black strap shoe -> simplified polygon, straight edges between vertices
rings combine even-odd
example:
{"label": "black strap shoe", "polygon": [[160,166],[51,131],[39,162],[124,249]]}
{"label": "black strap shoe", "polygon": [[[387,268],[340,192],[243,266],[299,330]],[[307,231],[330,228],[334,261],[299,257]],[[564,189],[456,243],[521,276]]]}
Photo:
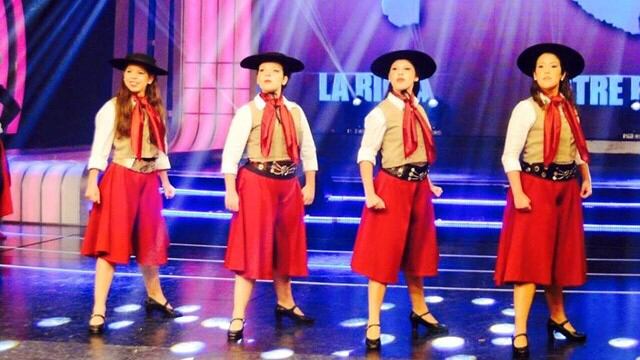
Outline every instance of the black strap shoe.
{"label": "black strap shoe", "polygon": [[297,308],[299,309],[297,305],[294,305],[292,308],[288,309],[278,304],[277,303],[275,310],[276,319],[281,321],[282,317],[287,317],[299,323],[306,324],[313,324],[315,321],[315,319],[308,316],[295,313],[295,309]]}
{"label": "black strap shoe", "polygon": [[147,313],[149,314],[155,310],[160,312],[167,318],[176,318],[184,316],[182,313],[170,307],[169,306],[169,301],[167,300],[164,305],[161,304],[149,296],[145,301],[144,305]]}

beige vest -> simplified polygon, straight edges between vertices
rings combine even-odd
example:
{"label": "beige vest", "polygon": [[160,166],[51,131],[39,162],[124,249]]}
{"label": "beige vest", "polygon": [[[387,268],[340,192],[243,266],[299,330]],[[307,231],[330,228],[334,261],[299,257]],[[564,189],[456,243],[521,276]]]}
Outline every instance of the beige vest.
{"label": "beige vest", "polygon": [[[283,128],[280,121],[275,121],[271,147],[269,156],[263,157],[261,150],[261,125],[263,110],[258,109],[253,100],[249,103],[252,119],[252,125],[246,148],[247,155],[250,161],[262,162],[273,161],[291,160],[287,152]],[[291,113],[295,128],[298,145],[300,144],[302,138],[301,119],[301,111],[297,108],[289,109]]]}
{"label": "beige vest", "polygon": [[[131,145],[131,140],[129,136],[123,136],[119,137],[116,129],[113,145],[113,162],[121,165],[126,166],[126,159],[130,159],[136,157]],[[151,143],[150,136],[149,122],[145,113],[143,127],[142,145],[141,158],[157,158],[159,154],[159,150],[155,145]]]}
{"label": "beige vest", "polygon": [[[528,136],[523,151],[523,161],[530,164],[543,162],[544,155],[544,121],[546,110],[541,108],[532,98],[528,98],[535,110],[536,114],[536,119],[532,127],[529,131]],[[576,148],[575,141],[570,126],[561,109],[560,108],[561,120],[561,125],[560,140],[557,152],[553,162],[559,164],[569,164],[575,161],[576,155]]]}
{"label": "beige vest", "polygon": [[[403,131],[403,119],[404,109],[400,109],[387,98],[377,106],[383,113],[386,123],[386,131],[384,135],[381,149],[382,159],[382,168],[390,168],[412,163],[424,163],[428,162],[425,147],[424,138],[420,127],[416,122],[415,124],[418,137],[418,146],[415,152],[406,159],[404,154]],[[420,112],[430,126],[424,109],[418,104],[418,108]]]}

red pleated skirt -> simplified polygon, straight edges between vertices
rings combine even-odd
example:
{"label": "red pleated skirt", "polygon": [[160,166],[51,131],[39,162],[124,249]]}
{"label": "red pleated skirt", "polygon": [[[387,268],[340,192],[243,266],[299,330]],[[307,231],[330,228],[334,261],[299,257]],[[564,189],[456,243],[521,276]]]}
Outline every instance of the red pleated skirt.
{"label": "red pleated skirt", "polygon": [[0,191],[0,217],[2,217],[13,213],[13,210],[11,194],[11,179],[9,167],[3,142],[0,138],[0,174],[1,178]]}
{"label": "red pleated skirt", "polygon": [[239,211],[233,215],[230,226],[227,251],[225,257],[225,267],[246,278],[253,279],[273,279],[274,271],[283,276],[308,276],[306,234],[304,223],[304,208],[301,189],[297,178],[289,179],[274,179],[240,168],[236,181],[239,198]]}
{"label": "red pleated skirt", "polygon": [[139,173],[111,162],[99,183],[101,204],[94,204],[90,214],[81,251],[83,255],[103,258],[111,263],[122,264],[128,264],[131,255],[135,255],[138,263],[144,265],[161,265],[166,263],[169,240],[167,228],[161,213],[162,209],[162,199],[159,190],[160,184],[157,173]]}
{"label": "red pleated skirt", "polygon": [[356,238],[351,266],[352,270],[376,281],[387,284],[397,282],[399,271],[415,276],[436,276],[439,256],[436,234],[434,210],[428,180],[412,182],[396,178],[380,170],[374,181],[375,193],[382,198],[386,206],[385,210],[374,210],[364,207],[361,221]]}
{"label": "red pleated skirt", "polygon": [[551,181],[521,172],[521,181],[524,192],[530,198],[532,210],[528,213],[515,209],[511,189],[507,195],[507,204],[505,209],[494,278],[497,285],[508,283],[535,283],[539,285],[577,286],[586,283],[586,262],[582,205],[578,181]]}

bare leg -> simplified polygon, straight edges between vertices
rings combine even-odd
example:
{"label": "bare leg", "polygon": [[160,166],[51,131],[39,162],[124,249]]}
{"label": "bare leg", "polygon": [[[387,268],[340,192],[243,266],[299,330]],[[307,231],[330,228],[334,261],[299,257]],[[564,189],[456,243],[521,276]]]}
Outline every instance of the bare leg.
{"label": "bare leg", "polygon": [[[525,333],[527,333],[527,322],[529,314],[535,293],[536,287],[535,283],[526,283],[524,284],[518,284],[514,285],[514,294],[515,328],[514,335]],[[524,347],[528,345],[526,336],[519,336],[514,341],[514,346],[520,348]]]}
{"label": "bare leg", "polygon": [[[412,311],[417,315],[421,315],[429,311],[428,307],[425,301],[423,277],[405,274],[406,281],[408,286],[408,290],[412,306]],[[438,323],[437,319],[430,313],[423,317],[423,319],[430,323]]]}
{"label": "bare leg", "polygon": [[[235,275],[234,294],[234,304],[232,318],[236,318],[245,319],[245,312],[256,280],[245,278],[239,275]],[[243,328],[243,322],[239,321],[234,321],[230,324],[229,331],[237,331]]]}
{"label": "bare leg", "polygon": [[[550,317],[555,323],[561,323],[568,319],[567,318],[565,311],[564,305],[563,288],[559,286],[555,285],[550,285],[545,290],[545,296],[548,306],[550,313]],[[575,332],[575,330],[571,324],[568,323],[563,326],[571,332]]]}
{"label": "bare leg", "polygon": [[[386,290],[386,284],[381,283],[371,279],[370,278],[368,286],[368,308],[369,314],[368,325],[377,324],[381,324],[380,319],[380,313]],[[381,329],[380,327],[374,326],[367,329],[366,337],[370,339],[376,339],[380,337]]]}
{"label": "bare leg", "polygon": [[[94,302],[92,314],[106,315],[106,303],[113,277],[115,269],[113,265],[102,258],[98,257],[96,263],[96,267],[94,291]],[[103,323],[103,319],[99,317],[91,317],[89,324],[92,325],[98,325]]]}
{"label": "bare leg", "polygon": [[[157,302],[163,305],[167,302],[167,300],[163,292],[160,284],[159,273],[159,266],[142,265],[138,265],[143,275],[145,286],[147,293],[148,297],[152,298]],[[173,307],[169,304],[167,306],[170,310]]]}
{"label": "bare leg", "polygon": [[[288,276],[284,276],[274,273],[274,287],[276,294],[277,299],[277,303],[287,309],[289,309],[296,305],[296,304],[293,298],[290,278]],[[294,311],[294,313],[300,315],[305,315],[298,306]]]}

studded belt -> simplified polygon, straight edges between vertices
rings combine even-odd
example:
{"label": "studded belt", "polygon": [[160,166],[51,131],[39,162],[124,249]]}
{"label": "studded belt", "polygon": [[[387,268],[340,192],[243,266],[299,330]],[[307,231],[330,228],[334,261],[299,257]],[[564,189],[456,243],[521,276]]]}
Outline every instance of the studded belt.
{"label": "studded belt", "polygon": [[429,166],[428,164],[422,165],[408,164],[390,168],[383,168],[382,170],[392,176],[408,181],[421,181],[427,178]]}
{"label": "studded belt", "polygon": [[245,164],[245,168],[255,173],[269,177],[279,179],[290,179],[296,177],[297,165],[296,163],[289,161],[283,161],[261,162],[250,161]]}
{"label": "studded belt", "polygon": [[551,163],[546,169],[543,163],[538,163],[530,164],[525,162],[521,162],[522,171],[529,174],[545,179],[555,181],[567,181],[576,178],[577,174],[577,167],[575,163],[567,164],[561,164]]}
{"label": "studded belt", "polygon": [[151,173],[156,171],[156,159],[154,158],[142,158],[140,159],[135,159],[130,169],[136,172],[143,173]]}

